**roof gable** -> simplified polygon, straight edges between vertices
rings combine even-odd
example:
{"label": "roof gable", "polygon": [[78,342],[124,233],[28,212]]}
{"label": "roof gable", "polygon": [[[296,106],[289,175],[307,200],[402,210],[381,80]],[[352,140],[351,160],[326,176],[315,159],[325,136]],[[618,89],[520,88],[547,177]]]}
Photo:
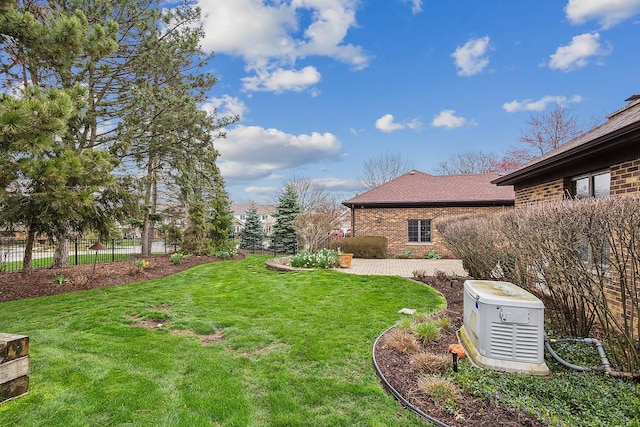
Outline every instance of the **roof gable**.
{"label": "roof gable", "polygon": [[463,203],[480,204],[484,203],[491,204],[498,202],[509,204],[515,200],[515,194],[512,187],[501,187],[491,184],[491,181],[499,177],[499,174],[444,175],[436,176],[417,171],[411,171],[395,179],[370,190],[344,202],[343,205],[410,204],[459,204]]}

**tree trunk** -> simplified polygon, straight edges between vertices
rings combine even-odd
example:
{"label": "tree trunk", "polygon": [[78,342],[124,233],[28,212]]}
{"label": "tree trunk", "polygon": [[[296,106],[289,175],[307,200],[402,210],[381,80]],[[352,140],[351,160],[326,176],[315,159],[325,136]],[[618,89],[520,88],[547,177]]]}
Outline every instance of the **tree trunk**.
{"label": "tree trunk", "polygon": [[68,230],[55,236],[55,248],[52,268],[61,268],[69,266],[69,232]]}
{"label": "tree trunk", "polygon": [[146,257],[150,255],[151,250],[150,246],[151,232],[151,223],[149,217],[149,212],[145,211],[143,219],[143,225],[141,235],[141,256]]}
{"label": "tree trunk", "polygon": [[35,240],[35,232],[34,227],[30,225],[28,229],[27,239],[25,245],[25,250],[23,260],[22,275],[28,275],[31,273],[32,267],[31,268],[33,248]]}

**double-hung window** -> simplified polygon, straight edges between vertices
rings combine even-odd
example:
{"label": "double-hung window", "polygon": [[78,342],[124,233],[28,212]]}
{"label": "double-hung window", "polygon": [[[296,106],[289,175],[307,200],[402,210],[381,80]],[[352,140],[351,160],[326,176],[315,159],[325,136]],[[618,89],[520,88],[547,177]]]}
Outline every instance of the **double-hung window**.
{"label": "double-hung window", "polygon": [[408,220],[408,242],[419,243],[431,243],[431,220]]}

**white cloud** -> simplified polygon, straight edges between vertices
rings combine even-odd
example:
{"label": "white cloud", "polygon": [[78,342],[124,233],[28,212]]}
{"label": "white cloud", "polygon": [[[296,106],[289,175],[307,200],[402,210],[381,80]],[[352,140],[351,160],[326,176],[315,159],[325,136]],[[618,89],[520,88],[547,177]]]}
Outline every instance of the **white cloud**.
{"label": "white cloud", "polygon": [[243,101],[238,98],[227,95],[222,96],[224,97],[218,98],[216,97],[209,99],[209,101],[203,104],[202,108],[211,115],[217,113],[225,116],[232,115],[237,115],[242,119],[245,114],[248,110]]}
{"label": "white cloud", "polygon": [[412,12],[414,15],[418,13],[422,12],[422,5],[423,1],[421,0],[403,0],[404,3],[410,3],[412,7]]}
{"label": "white cloud", "polygon": [[565,8],[566,16],[572,24],[582,24],[592,19],[599,21],[603,29],[609,28],[628,18],[634,17],[640,10],[640,0],[570,0]]}
{"label": "white cloud", "polygon": [[415,118],[406,121],[402,123],[396,123],[393,114],[386,114],[375,121],[375,127],[381,131],[386,133],[390,133],[397,130],[407,129],[418,130],[422,127],[422,123],[419,119]]}
{"label": "white cloud", "polygon": [[479,73],[489,64],[489,60],[486,54],[490,47],[490,40],[489,35],[481,38],[471,39],[462,46],[457,48],[451,55],[454,59],[454,63],[458,69],[458,75],[463,76],[471,76]]}
{"label": "white cloud", "polygon": [[274,198],[278,195],[282,188],[276,187],[268,187],[252,186],[244,187],[244,191],[254,196],[258,196],[263,199],[268,198]]}
{"label": "white cloud", "polygon": [[320,178],[311,180],[324,188],[329,191],[352,191],[361,190],[362,186],[358,181],[354,180],[335,178]]}
{"label": "white cloud", "polygon": [[450,129],[461,127],[468,124],[474,124],[474,121],[469,121],[462,117],[457,117],[455,114],[455,110],[443,110],[436,116],[434,118],[432,122],[432,126],[437,127],[444,127]]}
{"label": "white cloud", "polygon": [[589,63],[589,59],[593,57],[601,57],[610,53],[610,49],[603,49],[599,41],[600,33],[587,33],[572,37],[571,43],[567,45],[559,47],[550,57],[549,68],[556,69],[566,72],[572,71],[584,67]]}
{"label": "white cloud", "polygon": [[337,137],[330,133],[317,133],[294,135],[275,129],[267,129],[256,126],[244,126],[240,125],[228,131],[225,139],[219,140],[216,146],[221,155],[218,164],[225,180],[230,183],[247,182],[255,179],[268,177],[279,169],[299,167],[303,165],[320,161],[332,161],[338,159],[341,148],[341,144]]}
{"label": "white cloud", "polygon": [[307,88],[316,84],[320,81],[321,76],[315,67],[308,66],[300,70],[291,70],[277,69],[272,71],[258,70],[256,76],[252,77],[243,78],[244,85],[244,89],[250,91],[266,91],[280,93],[287,91],[302,91]]}
{"label": "white cloud", "polygon": [[[319,73],[314,69],[318,76],[309,76],[309,69],[296,70],[296,61],[309,56],[325,56],[349,64],[354,71],[366,68],[371,59],[361,47],[345,42],[348,30],[356,26],[355,14],[360,2],[356,0],[301,0],[279,1],[253,0],[198,0],[198,5],[202,10],[205,37],[202,44],[205,50],[242,57],[245,61],[247,71],[257,75],[245,81],[245,89],[250,90],[268,90],[273,87],[280,91],[293,90],[298,91],[319,81]],[[283,72],[288,72],[296,76],[303,75],[305,79],[302,85],[297,79],[285,78],[272,85],[264,83],[280,78]]]}
{"label": "white cloud", "polygon": [[564,105],[580,103],[583,99],[581,96],[577,95],[568,99],[564,96],[545,96],[539,100],[536,101],[528,99],[520,101],[515,100],[503,104],[503,109],[510,113],[522,111],[544,111],[548,104],[555,104]]}

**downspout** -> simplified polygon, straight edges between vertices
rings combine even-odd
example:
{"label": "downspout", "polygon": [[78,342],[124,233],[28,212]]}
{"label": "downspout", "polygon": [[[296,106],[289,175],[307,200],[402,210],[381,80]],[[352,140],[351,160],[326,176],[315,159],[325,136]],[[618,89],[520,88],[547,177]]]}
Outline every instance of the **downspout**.
{"label": "downspout", "polygon": [[351,207],[351,236],[354,237],[355,237],[355,205],[352,204]]}

